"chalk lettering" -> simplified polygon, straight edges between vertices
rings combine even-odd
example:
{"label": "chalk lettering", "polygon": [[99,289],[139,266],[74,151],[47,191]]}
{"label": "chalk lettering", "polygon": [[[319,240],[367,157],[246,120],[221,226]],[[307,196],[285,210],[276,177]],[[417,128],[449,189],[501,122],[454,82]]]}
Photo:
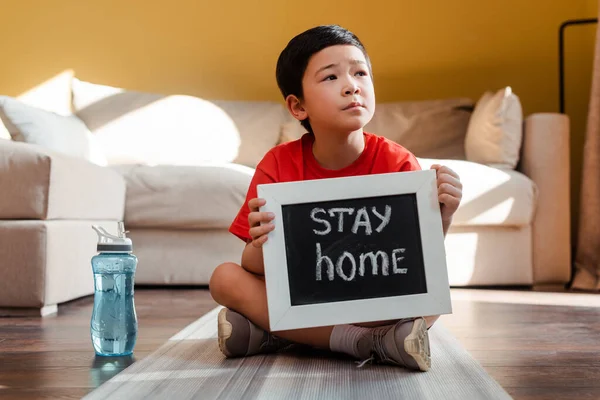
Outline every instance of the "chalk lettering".
{"label": "chalk lettering", "polygon": [[[345,250],[337,259],[335,265],[332,259],[328,256],[322,254],[321,244],[316,242],[316,280],[321,282],[323,271],[323,263],[326,264],[328,281],[333,281],[336,275],[346,281],[353,281],[357,276],[357,266],[356,257],[351,253]],[[358,266],[358,276],[364,277],[367,265],[367,260],[371,262],[371,274],[375,276],[379,275],[381,270],[381,276],[389,276],[390,259],[387,252],[381,251],[362,253],[358,256],[359,261]],[[399,268],[399,263],[405,258],[399,255],[405,253],[405,248],[392,249],[392,274],[407,274],[408,268]],[[350,270],[344,270],[344,266],[348,265],[348,261],[350,265]]]}
{"label": "chalk lettering", "polygon": [[365,261],[367,258],[371,261],[372,271],[372,275],[378,275],[378,269],[379,265],[378,263],[378,259],[381,258],[381,269],[383,275],[387,276],[389,272],[389,261],[387,253],[381,251],[377,251],[377,253],[370,252],[361,254],[359,258],[359,275],[364,277],[365,267]]}
{"label": "chalk lettering", "polygon": [[371,235],[372,231],[370,220],[367,212],[365,207],[361,207],[357,212],[354,224],[352,228],[352,232],[357,235],[358,228],[362,225],[365,229],[365,235]]}
{"label": "chalk lettering", "polygon": [[[354,279],[356,272],[356,262],[353,255],[349,252],[345,251],[338,259],[336,267],[336,272],[342,279],[346,281],[350,281]],[[351,264],[350,275],[346,275],[343,269],[344,259],[349,259]]]}
{"label": "chalk lettering", "polygon": [[[350,216],[355,215],[353,224],[351,226],[351,233],[358,234],[359,228],[364,227],[364,233],[368,236],[373,233],[374,224],[379,223],[375,231],[381,233],[386,226],[390,223],[391,219],[392,209],[390,205],[385,205],[385,210],[382,215],[374,205],[370,210],[376,219],[370,216],[367,207],[363,207],[357,210],[351,207],[341,208],[337,207],[328,209],[320,208],[313,208],[310,213],[311,220],[323,226],[319,229],[316,228],[312,230],[316,235],[323,236],[329,234],[332,230],[334,224],[337,217],[337,232],[344,232],[345,215]],[[335,220],[331,221],[325,218],[327,215]]]}
{"label": "chalk lettering", "polygon": [[348,212],[349,216],[353,214],[354,210],[353,208],[333,208],[329,209],[329,215],[333,218],[337,212],[338,214],[338,232],[343,232],[343,214]]}
{"label": "chalk lettering", "polygon": [[330,257],[326,256],[322,256],[321,246],[320,243],[316,243],[316,256],[317,260],[316,267],[316,280],[321,282],[322,278],[322,268],[321,263],[325,260],[327,267],[327,275],[329,280],[332,281],[334,278],[334,266],[333,262]]}
{"label": "chalk lettering", "polygon": [[316,217],[317,212],[318,213],[326,213],[324,209],[322,208],[314,208],[311,212],[310,216],[312,220],[318,223],[321,223],[325,225],[325,230],[321,231],[317,230],[318,229],[313,229],[313,232],[318,235],[324,235],[328,234],[331,230],[331,225],[329,221]]}
{"label": "chalk lettering", "polygon": [[380,233],[386,225],[390,222],[391,216],[391,206],[387,205],[385,207],[385,215],[383,216],[377,212],[376,207],[372,207],[372,211],[377,217],[381,219],[382,223],[376,228],[376,231]]}
{"label": "chalk lettering", "polygon": [[392,251],[393,269],[393,274],[406,274],[408,269],[404,268],[398,268],[398,264],[402,259],[403,261],[404,257],[398,257],[399,252],[400,253],[404,253],[405,252],[405,248],[398,248],[400,249],[395,249]]}

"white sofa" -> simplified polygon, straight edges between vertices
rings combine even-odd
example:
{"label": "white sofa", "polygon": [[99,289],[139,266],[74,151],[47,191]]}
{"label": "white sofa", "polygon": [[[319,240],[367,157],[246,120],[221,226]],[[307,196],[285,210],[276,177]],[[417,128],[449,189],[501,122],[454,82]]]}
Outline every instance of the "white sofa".
{"label": "white sofa", "polygon": [[[269,148],[297,134],[298,125],[278,102],[220,101],[208,102],[185,96],[165,96],[129,91],[73,80],[69,88],[72,93],[71,111],[87,125],[108,161],[105,167],[30,143],[0,140],[0,306],[4,313],[19,313],[28,309],[54,311],[56,304],[94,292],[89,260],[95,253],[95,234],[89,225],[100,222],[113,232],[117,221],[123,218],[139,262],[135,283],[158,285],[206,285],[215,266],[225,261],[239,261],[244,244],[226,230],[242,204],[256,164]],[[524,119],[520,161],[516,169],[498,168],[464,160],[464,139],[474,103],[468,99],[380,104],[368,128],[377,128],[375,133],[394,136],[402,129],[407,148],[415,150],[423,169],[438,161],[458,171],[464,186],[463,199],[446,240],[449,280],[452,286],[565,284],[570,278],[569,164],[568,153],[569,122],[566,116],[552,113],[530,115]],[[393,121],[405,121],[396,127]]]}

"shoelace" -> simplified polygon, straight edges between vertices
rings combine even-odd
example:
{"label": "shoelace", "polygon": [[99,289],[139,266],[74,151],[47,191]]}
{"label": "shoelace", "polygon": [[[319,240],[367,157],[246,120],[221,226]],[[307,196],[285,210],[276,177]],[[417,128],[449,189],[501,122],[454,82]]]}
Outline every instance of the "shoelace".
{"label": "shoelace", "polygon": [[371,331],[372,348],[370,357],[364,360],[360,361],[356,361],[357,365],[357,368],[361,368],[365,365],[370,362],[387,361],[392,361],[386,354],[384,348],[383,339],[386,333],[394,327],[386,326],[385,327],[375,328]]}
{"label": "shoelace", "polygon": [[[372,333],[372,347],[371,356],[364,360],[360,361],[356,361],[357,365],[357,368],[361,368],[365,365],[370,362],[389,362],[398,365],[404,365],[403,363],[401,364],[392,359],[386,354],[383,342],[383,338],[390,329],[394,329],[395,325],[391,326],[386,326],[373,329]],[[413,318],[403,318],[396,323],[402,322],[411,321],[415,320]]]}
{"label": "shoelace", "polygon": [[361,368],[366,364],[375,360],[375,358],[372,354],[372,356],[362,361],[355,361],[358,365],[357,364],[357,368]]}

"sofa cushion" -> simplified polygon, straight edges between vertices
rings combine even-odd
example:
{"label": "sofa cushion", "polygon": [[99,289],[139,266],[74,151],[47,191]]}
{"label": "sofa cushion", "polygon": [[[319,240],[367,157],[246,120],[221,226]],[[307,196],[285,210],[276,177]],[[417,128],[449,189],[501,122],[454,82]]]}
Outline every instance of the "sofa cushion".
{"label": "sofa cushion", "polygon": [[497,225],[517,227],[531,225],[537,201],[537,188],[532,180],[518,171],[507,169],[499,169],[467,161],[451,160],[421,159],[417,159],[423,169],[428,169],[434,164],[446,165],[458,174],[463,185],[463,196],[460,207],[455,214],[452,222],[452,226],[493,226]]}
{"label": "sofa cushion", "polygon": [[[125,222],[128,228],[156,228],[195,229],[228,228],[244,201],[254,169],[236,164],[213,164],[192,167],[124,165],[112,167],[123,175],[127,183]],[[497,169],[467,161],[427,159],[418,158],[423,170],[435,163],[446,165],[458,173],[463,184],[463,200],[453,220],[453,226],[525,226],[531,224],[536,203],[537,189],[531,180],[517,171]]]}
{"label": "sofa cushion", "polygon": [[123,174],[127,184],[125,223],[128,228],[162,228],[195,229],[228,228],[244,202],[247,190],[254,172],[253,168],[231,163],[209,164],[201,166],[164,166],[124,165],[111,167]]}
{"label": "sofa cushion", "polygon": [[73,115],[62,115],[25,104],[21,101],[7,96],[0,96],[0,118],[14,141],[36,144],[61,153],[82,158],[100,165],[105,165],[106,161],[86,126],[80,119]]}
{"label": "sofa cushion", "polygon": [[96,136],[110,164],[183,165],[198,165],[208,162],[231,162],[237,157],[240,143],[239,133],[234,122],[222,109],[210,102],[193,96],[153,94],[126,90],[110,86],[94,84],[73,79],[73,103],[76,114]]}
{"label": "sofa cushion", "polygon": [[36,145],[4,140],[0,140],[0,219],[103,219],[119,221],[123,218],[125,198],[125,183],[121,176],[108,168],[95,165],[79,158],[67,156]]}

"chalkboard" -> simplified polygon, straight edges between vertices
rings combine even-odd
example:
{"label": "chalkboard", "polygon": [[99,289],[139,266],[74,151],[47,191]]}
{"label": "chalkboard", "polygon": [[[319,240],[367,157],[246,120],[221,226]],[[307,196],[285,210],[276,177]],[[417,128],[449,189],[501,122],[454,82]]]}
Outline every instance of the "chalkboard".
{"label": "chalkboard", "polygon": [[274,213],[275,229],[269,232],[267,241],[263,246],[267,300],[270,330],[274,331],[341,324],[389,320],[419,316],[446,314],[451,312],[450,292],[446,266],[445,251],[435,171],[429,170],[257,185],[258,196],[267,202],[259,210]]}
{"label": "chalkboard", "polygon": [[389,196],[361,198],[332,201],[284,205],[282,210],[291,306],[370,298],[415,294],[427,292],[417,206],[415,193]]}

